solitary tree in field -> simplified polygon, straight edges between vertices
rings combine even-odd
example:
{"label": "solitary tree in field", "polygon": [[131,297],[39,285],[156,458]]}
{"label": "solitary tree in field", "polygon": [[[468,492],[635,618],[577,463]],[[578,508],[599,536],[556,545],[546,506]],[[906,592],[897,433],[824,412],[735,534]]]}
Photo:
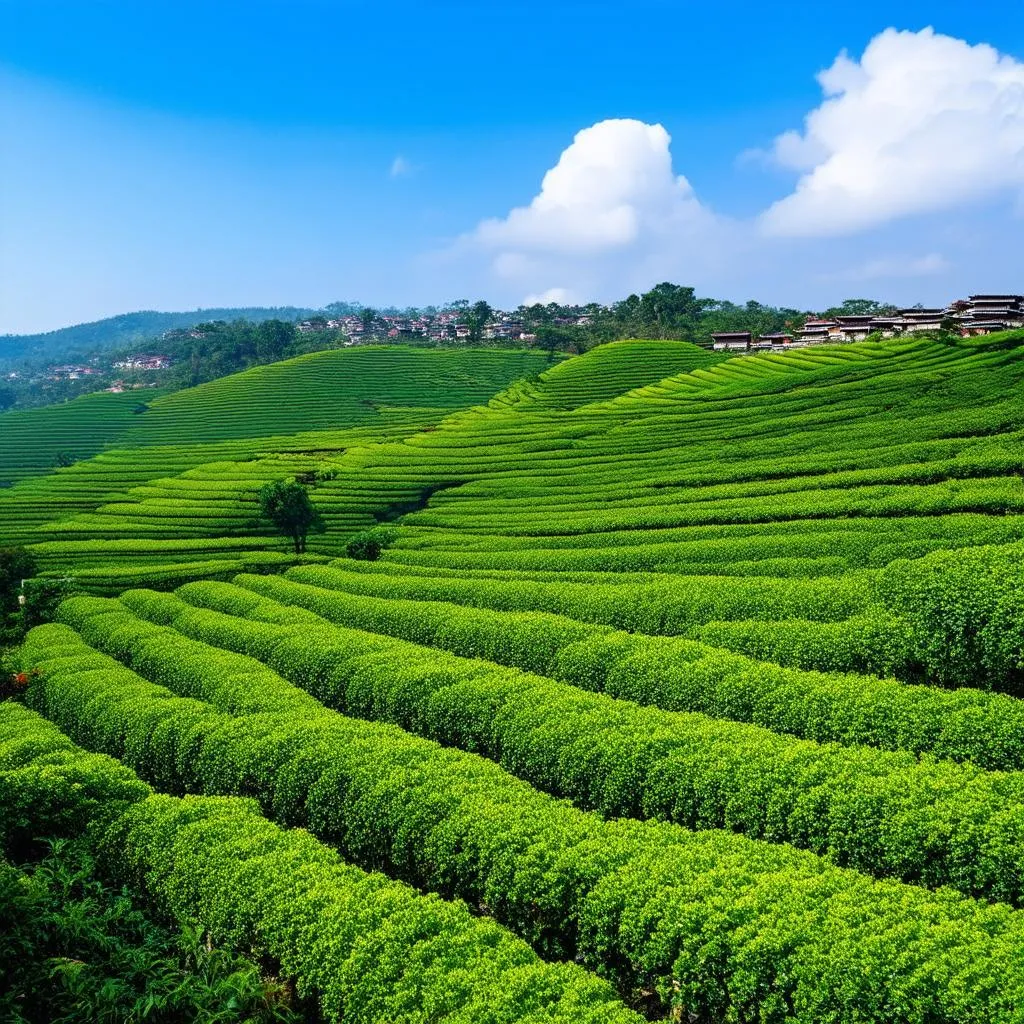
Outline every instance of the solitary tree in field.
{"label": "solitary tree in field", "polygon": [[310,531],[320,533],[327,530],[323,518],[311,502],[307,488],[294,481],[277,481],[262,485],[258,497],[262,513],[283,534],[292,538],[296,555],[305,552],[307,535]]}

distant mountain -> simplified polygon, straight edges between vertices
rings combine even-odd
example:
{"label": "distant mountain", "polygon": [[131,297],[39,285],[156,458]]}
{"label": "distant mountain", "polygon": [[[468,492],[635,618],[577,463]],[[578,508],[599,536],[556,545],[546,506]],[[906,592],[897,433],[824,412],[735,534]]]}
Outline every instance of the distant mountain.
{"label": "distant mountain", "polygon": [[168,330],[190,327],[205,321],[242,319],[257,321],[275,318],[288,321],[296,321],[317,311],[288,306],[284,307],[213,308],[182,312],[139,311],[34,335],[0,335],[0,363],[30,358],[60,358],[103,348],[117,348],[158,338]]}

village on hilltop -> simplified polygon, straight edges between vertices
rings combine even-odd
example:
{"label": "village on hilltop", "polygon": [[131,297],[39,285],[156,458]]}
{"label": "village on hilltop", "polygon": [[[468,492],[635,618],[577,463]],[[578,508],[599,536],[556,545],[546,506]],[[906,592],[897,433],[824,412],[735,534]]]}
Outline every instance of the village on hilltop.
{"label": "village on hilltop", "polygon": [[783,332],[753,336],[751,332],[719,332],[711,335],[713,347],[716,351],[777,351],[816,344],[860,341],[875,333],[887,338],[925,331],[952,330],[964,337],[981,335],[1024,326],[1024,296],[978,294],[952,303],[944,308],[910,308],[899,310],[891,315],[851,315],[828,318],[808,317],[800,328],[791,333]]}
{"label": "village on hilltop", "polygon": [[[300,321],[296,326],[300,333],[328,330],[338,330],[346,334],[353,344],[370,337],[387,339],[391,341],[411,340],[448,341],[470,341],[474,330],[465,321],[465,311],[453,309],[413,317],[378,313],[368,322],[361,317],[353,315],[330,319],[315,317]],[[535,335],[529,332],[515,314],[492,309],[493,318],[482,329],[481,338],[488,340],[506,339],[526,342],[535,340]],[[591,318],[585,316],[558,318],[552,322],[560,326],[586,326]]]}
{"label": "village on hilltop", "polygon": [[[715,351],[744,352],[782,351],[813,345],[861,341],[872,335],[890,337],[927,331],[949,330],[965,337],[1024,327],[1024,294],[978,294],[954,302],[944,308],[911,307],[886,314],[838,315],[829,318],[809,316],[791,330],[755,335],[750,331],[713,332],[708,343]],[[342,347],[381,342],[473,343],[477,340],[533,344],[538,337],[517,313],[490,309],[490,320],[475,329],[468,323],[466,311],[458,308],[408,315],[373,312],[372,316],[309,317],[294,325],[299,334],[330,331],[342,336]],[[109,369],[149,372],[169,369],[176,361],[168,354],[138,353],[111,362]],[[94,359],[90,364],[66,364],[47,367],[46,376],[50,381],[73,381],[107,373]],[[588,312],[578,315],[556,316],[550,323],[557,327],[588,327],[593,319]],[[200,327],[166,332],[164,337],[204,338],[205,332]],[[115,380],[106,390],[116,392],[153,385]],[[16,372],[9,375],[12,380],[19,376]]]}

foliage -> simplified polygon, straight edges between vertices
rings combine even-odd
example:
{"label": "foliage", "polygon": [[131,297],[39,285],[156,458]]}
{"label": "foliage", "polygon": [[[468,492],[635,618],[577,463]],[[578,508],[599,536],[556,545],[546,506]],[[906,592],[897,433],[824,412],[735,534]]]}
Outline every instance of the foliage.
{"label": "foliage", "polygon": [[278,531],[292,539],[295,553],[301,555],[305,550],[309,531],[320,533],[326,531],[326,525],[322,516],[311,502],[308,489],[303,485],[294,481],[277,481],[265,484],[259,489],[258,500],[262,514],[272,523]]}
{"label": "foliage", "polygon": [[60,840],[51,843],[40,861],[20,870],[0,861],[0,917],[0,961],[6,965],[0,992],[0,1017],[15,1024],[136,1021],[175,1022],[194,1019],[213,1023],[289,1021],[304,1019],[290,1007],[292,999],[286,984],[262,976],[254,963],[220,948],[210,946],[198,927],[172,930],[146,917],[129,893],[100,881],[94,856],[85,842]]}
{"label": "foliage", "polygon": [[77,325],[41,334],[0,337],[0,359],[25,358],[31,356],[55,359],[79,357],[84,353],[103,348],[113,348],[142,343],[152,344],[154,339],[168,331],[190,328],[203,321],[226,320],[262,321],[269,316],[298,320],[309,311],[292,307],[278,308],[201,309],[189,312],[171,313],[148,311],[124,314],[89,323]]}
{"label": "foliage", "polygon": [[0,648],[19,639],[23,631],[23,617],[19,604],[19,597],[22,592],[22,581],[33,576],[38,570],[38,566],[34,558],[22,547],[0,548]]}
{"label": "foliage", "polygon": [[[995,851],[998,836],[1024,818],[1024,793],[1016,782],[988,776],[971,765],[919,763],[912,755],[812,744],[736,723],[636,706],[540,677],[499,670],[493,663],[455,657],[363,631],[325,628],[315,617],[271,601],[253,600],[222,585],[189,585],[182,593],[198,601],[272,623],[248,631],[246,620],[193,612],[179,603],[171,623],[191,636],[255,656],[327,704],[362,717],[383,717],[411,731],[490,756],[534,785],[608,814],[661,818],[694,828],[727,827],[833,853],[839,861],[869,871],[947,884],[1016,901],[1024,898],[1024,877],[1015,853],[991,853],[985,868],[977,865],[976,841]],[[551,639],[551,617],[519,615],[491,634],[471,630],[452,609],[423,609],[424,629],[443,628],[442,641],[473,644],[465,653],[507,662],[548,655],[562,644],[560,664],[584,686],[599,678],[607,663],[626,662],[610,688],[615,696],[649,704],[683,685],[674,678],[665,686],[658,671],[676,676],[694,652],[642,659],[644,640],[610,632],[581,642],[585,628],[576,623],[577,635]],[[176,649],[175,665],[200,649],[166,630],[155,630],[117,613],[116,605],[76,605],[67,611],[93,643],[142,665],[141,651]],[[330,596],[270,578],[243,580],[259,594],[270,594],[333,616]],[[364,603],[376,622],[351,614],[342,617],[351,626],[381,630],[395,629],[394,602]],[[907,850],[906,835],[940,819],[950,838]],[[689,685],[696,688],[715,671],[699,656]],[[152,604],[146,595],[126,594],[123,601],[147,614]],[[393,711],[387,696],[396,684],[406,689],[404,702]],[[873,834],[878,819],[892,822],[893,834]],[[169,665],[146,661],[165,683]],[[175,601],[166,597],[155,605],[162,617]],[[587,750],[585,774],[573,766]],[[808,800],[816,807],[813,821],[804,817]],[[624,779],[620,761],[625,757],[632,769]]]}
{"label": "foliage", "polygon": [[185,330],[174,332],[160,340],[160,350],[171,356],[174,362],[167,379],[178,386],[191,387],[256,366],[275,362],[309,352],[337,346],[342,341],[338,332],[326,330],[300,335],[292,321],[270,319],[254,322],[242,319],[230,320],[208,320]]}
{"label": "foliage", "polygon": [[[204,936],[206,949],[242,949],[280,964],[281,976],[295,978],[300,996],[317,996],[325,1018],[372,1024],[402,1020],[417,1024],[487,1020],[494,1024],[582,1022],[586,1024],[640,1024],[641,1019],[616,1000],[609,985],[571,964],[545,964],[528,946],[491,921],[473,916],[463,903],[448,902],[354,867],[302,830],[283,830],[264,819],[252,799],[182,798],[139,794],[129,806],[92,808],[91,834],[99,838],[101,871],[120,880],[185,929],[187,937]],[[15,758],[23,771],[0,774],[0,794],[27,808],[33,792],[25,771],[45,771],[51,758],[46,749],[60,750],[69,762],[81,761],[120,779],[129,774],[119,764],[77,749],[51,724],[17,705],[0,705],[0,767]],[[249,997],[248,1019],[272,1019],[275,1006],[258,1018],[252,1013],[267,996],[253,976],[195,977],[195,971],[218,966],[200,960],[185,983],[202,994],[213,979],[220,990],[222,1020],[230,1019],[242,995]],[[87,826],[82,790],[64,791],[62,808]],[[180,711],[180,702],[163,702],[165,711]],[[115,741],[93,732],[94,742]]]}
{"label": "foliage", "polygon": [[[288,578],[335,592],[334,609],[347,609],[346,622],[368,622],[373,607],[388,607],[387,625],[373,622],[374,628],[523,668],[531,668],[586,688],[675,711],[692,711],[756,724],[776,731],[822,742],[861,743],[892,750],[909,750],[1005,770],[1024,770],[1024,702],[971,688],[956,691],[855,674],[850,669],[882,670],[916,664],[927,656],[909,619],[862,607],[870,581],[862,575],[814,581],[677,576],[665,584],[531,582],[479,577],[411,575],[400,566],[369,573],[341,561],[335,565],[290,570]],[[550,636],[557,637],[562,625],[585,621],[639,633],[682,633],[699,641],[647,635],[634,639],[597,628],[583,641],[553,646],[546,636],[537,650],[546,654],[539,662],[532,645],[490,645],[488,635],[513,635],[523,618],[505,612],[539,612],[534,621],[551,624]],[[833,671],[800,671],[781,666],[808,664]],[[754,618],[766,606],[778,620]],[[431,628],[432,621],[444,623],[444,634]],[[359,602],[356,595],[375,597],[379,601]]]}
{"label": "foliage", "polygon": [[[306,825],[359,861],[380,865],[443,893],[460,892],[555,955],[571,955],[614,980],[621,992],[658,998],[677,1019],[748,1018],[781,1023],[798,1004],[808,1024],[848,1018],[861,1006],[873,1007],[868,1019],[1019,1023],[1024,980],[1018,954],[1024,919],[1005,905],[977,903],[956,893],[870,879],[784,845],[758,843],[727,832],[689,832],[670,825],[605,820],[543,795],[482,760],[410,738],[401,731],[334,716],[250,660],[225,655],[180,661],[184,646],[120,637],[177,690],[201,693],[226,709],[240,697],[246,706],[229,715],[192,698],[178,699],[125,669],[95,671],[106,663],[61,627],[46,626],[29,639],[44,671],[33,698],[85,741],[118,751],[143,771],[178,772],[179,784],[254,795],[281,820]],[[323,911],[343,880],[322,848],[300,832],[281,835],[245,802],[157,798],[134,805],[111,834],[111,850],[137,864],[137,877],[153,879],[160,899],[182,914],[204,908],[215,935],[270,944],[288,971],[316,966],[328,1008],[340,1009],[350,979],[368,979],[356,988],[394,1014],[390,993],[405,987],[378,974],[418,963],[416,949],[356,945],[373,955],[340,972],[291,944],[311,935],[331,935],[313,955],[347,954],[352,936],[367,930]],[[566,1020],[629,1020],[603,990],[565,965],[552,966],[559,978],[584,986]],[[497,1021],[522,1016],[505,1010],[520,988],[495,975],[486,987],[464,974],[465,988]],[[449,962],[472,972],[462,942]],[[344,898],[356,911],[370,896],[364,889]],[[386,933],[395,941],[420,930],[419,923]],[[413,989],[408,1006],[432,1005],[429,997]],[[395,916],[412,924],[422,919],[412,908]],[[344,1019],[362,1020],[348,997]],[[307,902],[308,883],[317,885],[315,909]],[[297,858],[325,867],[299,872]],[[152,595],[157,606],[175,602],[169,595]],[[106,604],[92,601],[96,621]],[[536,980],[521,991],[538,992]]]}
{"label": "foliage", "polygon": [[1015,544],[935,552],[913,561],[901,559],[890,563],[877,579],[877,592],[880,600],[912,624],[912,647],[928,674],[944,685],[994,688],[1024,697],[1024,544]]}
{"label": "foliage", "polygon": [[395,529],[384,526],[378,526],[366,531],[362,531],[352,536],[348,541],[345,548],[345,553],[348,558],[365,561],[376,561],[380,556],[381,552],[394,542],[397,535]]}
{"label": "foliage", "polygon": [[892,315],[897,311],[897,307],[891,304],[881,303],[875,300],[861,298],[845,299],[840,305],[824,310],[821,315],[825,317],[846,316],[881,316]]}
{"label": "foliage", "polygon": [[81,592],[81,588],[73,578],[53,578],[38,577],[26,580],[24,591],[25,602],[21,614],[21,628],[26,631],[36,626],[53,620],[60,604],[67,598]]}
{"label": "foliage", "polygon": [[[26,543],[44,573],[119,599],[73,598],[27,638],[16,691],[89,749],[119,757],[151,785],[188,799],[133,797],[103,821],[139,861],[111,863],[171,916],[208,902],[248,950],[295,951],[296,963],[321,965],[309,991],[338,977],[322,962],[337,933],[306,925],[304,878],[290,852],[257,864],[240,836],[278,850],[276,826],[304,827],[362,871],[380,871],[438,897],[464,899],[477,917],[513,930],[545,957],[575,960],[649,1015],[696,1021],[1024,1022],[1024,917],[1024,717],[1019,556],[1024,549],[1024,331],[971,339],[913,337],[725,358],[669,335],[794,312],[720,307],[668,285],[629,313],[661,338],[609,343],[545,369],[543,353],[368,346],[301,357],[156,400],[122,436],[128,446],[12,487],[0,497],[9,543]],[[62,750],[44,748],[45,766],[0,777],[0,812],[31,850],[37,819],[80,828],[60,803],[80,792],[99,816],[103,789]],[[294,557],[257,517],[259,487],[285,478],[312,485],[311,501],[332,529]],[[525,311],[578,348],[616,326],[599,307],[575,314],[557,306]],[[371,893],[345,885],[341,898],[377,909]],[[379,1005],[400,1021],[399,983]],[[313,933],[316,953],[286,943]]]}

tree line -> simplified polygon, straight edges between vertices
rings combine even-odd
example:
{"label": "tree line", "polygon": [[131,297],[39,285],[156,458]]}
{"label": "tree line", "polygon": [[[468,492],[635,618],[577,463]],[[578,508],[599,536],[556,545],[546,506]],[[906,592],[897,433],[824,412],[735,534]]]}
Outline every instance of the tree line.
{"label": "tree line", "polygon": [[[341,329],[327,327],[328,318],[358,316],[367,341],[436,346],[454,344],[506,346],[534,345],[550,352],[581,353],[606,342],[637,338],[687,341],[707,345],[718,331],[748,331],[758,334],[798,330],[811,313],[790,307],[766,305],[752,300],[742,304],[699,296],[692,287],[663,282],[646,291],[609,304],[533,304],[502,312],[483,300],[456,300],[441,306],[378,309],[351,302],[330,303],[301,330],[290,320],[271,318],[256,322],[248,319],[212,320],[165,333],[162,337],[103,352],[104,372],[80,380],[50,379],[42,366],[25,366],[19,380],[0,381],[0,412],[61,401],[108,386],[114,380],[178,389],[193,386],[255,366],[339,346],[349,339]],[[453,314],[469,336],[453,341],[405,334],[389,340],[387,318],[431,318],[441,313]],[[173,358],[171,368],[157,372],[113,368],[110,364],[136,353],[156,350]],[[857,297],[813,315],[886,314],[895,306]],[[491,338],[488,327],[498,322],[518,328],[514,333]]]}

